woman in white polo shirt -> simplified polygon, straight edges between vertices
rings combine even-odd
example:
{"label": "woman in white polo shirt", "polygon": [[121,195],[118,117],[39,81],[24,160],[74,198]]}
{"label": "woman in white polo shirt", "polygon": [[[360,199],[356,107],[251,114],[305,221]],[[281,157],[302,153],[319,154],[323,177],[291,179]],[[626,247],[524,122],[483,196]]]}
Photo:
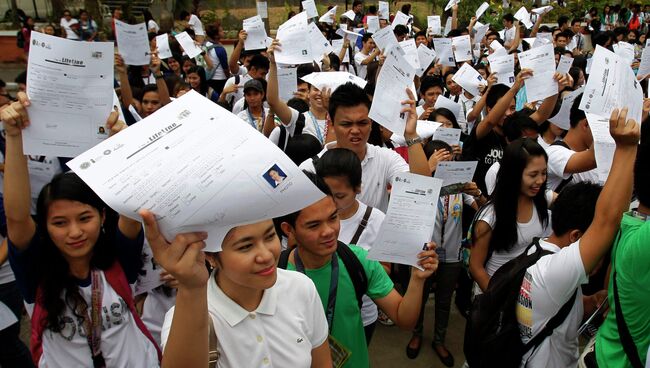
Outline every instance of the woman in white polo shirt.
{"label": "woman in white polo shirt", "polygon": [[[280,252],[280,243],[271,219],[252,224],[235,227],[228,232],[217,253],[206,253],[206,258],[214,269],[207,286],[208,311],[216,333],[218,360],[217,367],[328,367],[332,366],[328,341],[328,327],[320,298],[312,281],[301,273],[277,269],[276,265]],[[174,307],[166,315],[161,334],[162,346],[166,344],[174,314]]]}

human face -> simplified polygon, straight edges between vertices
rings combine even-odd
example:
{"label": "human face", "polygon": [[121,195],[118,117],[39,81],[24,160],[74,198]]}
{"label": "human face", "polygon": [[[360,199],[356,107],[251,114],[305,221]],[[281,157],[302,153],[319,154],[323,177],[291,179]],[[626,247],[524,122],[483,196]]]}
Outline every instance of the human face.
{"label": "human face", "polygon": [[276,261],[279,257],[281,247],[279,239],[275,231],[272,220],[266,220],[257,223],[235,227],[227,235],[222,244],[222,249],[216,262],[218,267],[217,282],[220,287],[228,296],[235,296],[243,290],[251,290],[262,291],[271,287],[275,284],[277,277]]}
{"label": "human face", "polygon": [[371,38],[370,37],[363,45],[365,51],[370,52],[375,49],[376,45],[373,39]]}
{"label": "human face", "polygon": [[161,106],[160,99],[158,92],[154,91],[149,91],[143,95],[142,102],[142,106],[143,116],[147,116],[158,110]]}
{"label": "human face", "polygon": [[48,25],[43,28],[43,33],[50,35],[54,35],[55,31],[53,27],[54,26]]}
{"label": "human face", "polygon": [[488,75],[485,69],[483,68],[481,68],[477,70],[479,74],[480,74],[483,79],[487,80],[488,76]]}
{"label": "human face", "polygon": [[563,47],[563,48],[567,46],[568,41],[566,37],[564,36],[558,36],[556,39],[556,47]]}
{"label": "human face", "polygon": [[200,86],[201,80],[200,76],[196,73],[191,73],[187,75],[188,82],[193,89],[198,90],[199,90]]}
{"label": "human face", "polygon": [[254,79],[265,79],[268,69],[264,69],[252,68],[249,71],[249,75]]}
{"label": "human face", "polygon": [[442,89],[437,86],[435,87],[430,88],[424,93],[423,97],[426,106],[430,107],[434,106],[436,102],[438,97],[442,94]]}
{"label": "human face", "polygon": [[189,60],[185,60],[183,64],[183,72],[186,73],[187,73],[190,68],[195,65]]}
{"label": "human face", "polygon": [[628,41],[635,41],[636,39],[636,34],[633,32],[629,32],[627,36]]}
{"label": "human face", "polygon": [[435,117],[435,121],[442,124],[442,127],[447,128],[454,128],[452,121],[448,119],[442,115],[441,114],[437,114]]}
{"label": "human face", "polygon": [[171,70],[175,72],[179,71],[180,67],[180,63],[175,59],[173,58],[169,58],[167,61],[168,65]]}
{"label": "human face", "polygon": [[358,5],[353,8],[355,9],[353,9],[355,13],[359,13],[363,10],[363,6],[362,4],[358,4]]}
{"label": "human face", "polygon": [[547,176],[547,162],[543,156],[533,156],[529,158],[528,163],[522,174],[521,188],[520,193],[523,195],[531,198],[536,196],[541,189],[542,185],[546,182]]}
{"label": "human face", "polygon": [[346,177],[338,176],[332,176],[330,177],[325,177],[324,180],[332,192],[335,203],[338,211],[342,213],[351,208],[356,203],[356,195],[360,192],[360,188],[353,188]]}
{"label": "human face", "polygon": [[249,107],[256,108],[261,107],[263,99],[264,95],[263,93],[253,89],[247,89],[244,94],[246,101]]}
{"label": "human face", "polygon": [[331,256],[336,250],[337,243],[340,227],[340,222],[335,202],[331,196],[327,196],[317,202],[303,209],[297,218],[295,223],[295,227],[290,227],[290,230],[294,235],[298,245],[304,251],[319,258],[323,258]]}
{"label": "human face", "polygon": [[398,42],[401,42],[405,40],[406,38],[406,34],[402,35],[397,36]]}
{"label": "human face", "polygon": [[447,88],[450,92],[450,94],[455,96],[460,94],[462,91],[461,87],[453,81],[453,78],[454,74],[450,74],[446,77],[445,81]]}
{"label": "human face", "polygon": [[309,89],[309,94],[308,94],[310,106],[319,108],[323,108],[321,91],[317,88],[313,86],[312,85]]}
{"label": "human face", "polygon": [[83,12],[79,14],[80,19],[84,21],[88,20],[88,14],[87,12]]}
{"label": "human face", "polygon": [[578,34],[580,32],[581,26],[579,22],[577,22],[572,25],[571,29],[574,34]]}
{"label": "human face", "polygon": [[271,170],[269,171],[269,175],[273,180],[278,181],[280,181],[284,178],[275,170]]}
{"label": "human face", "polygon": [[495,40],[496,40],[497,36],[493,34],[489,36],[488,36],[486,40],[486,44],[489,45]]}
{"label": "human face", "polygon": [[64,11],[63,17],[68,21],[70,21],[71,17],[71,13],[66,11],[65,13]]}
{"label": "human face", "polygon": [[177,93],[175,97],[178,98],[182,96],[186,93],[190,91],[189,89],[180,89]]}
{"label": "human face", "polygon": [[371,131],[371,122],[368,116],[368,108],[362,104],[349,107],[338,107],[336,111],[333,126],[337,141],[337,147],[349,149],[358,154],[365,154],[366,145]]}
{"label": "human face", "polygon": [[[310,92],[310,85],[307,83],[302,83],[298,82],[300,83],[297,86],[297,90],[298,96],[299,96],[304,99],[304,96],[307,96],[307,100]],[[308,100],[305,102],[309,102]]]}
{"label": "human face", "polygon": [[426,47],[427,43],[427,39],[426,37],[422,35],[418,35],[415,39],[416,47],[419,47],[420,44],[424,44]]}
{"label": "human face", "polygon": [[65,259],[69,262],[73,260],[86,260],[89,262],[92,255],[92,251],[99,237],[103,219],[98,210],[90,205],[81,202],[69,200],[55,200],[49,206],[46,220],[48,233],[52,241]]}

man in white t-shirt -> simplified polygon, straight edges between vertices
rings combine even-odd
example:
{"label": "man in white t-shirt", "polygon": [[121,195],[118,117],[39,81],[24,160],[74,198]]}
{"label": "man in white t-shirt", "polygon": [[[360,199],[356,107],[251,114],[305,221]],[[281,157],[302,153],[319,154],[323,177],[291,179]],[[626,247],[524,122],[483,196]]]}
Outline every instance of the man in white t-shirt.
{"label": "man in white t-shirt", "polygon": [[364,33],[362,40],[362,49],[354,55],[354,61],[357,68],[357,76],[365,80],[367,76],[367,65],[376,59],[379,55],[381,50],[377,47],[372,37],[372,33]]}
{"label": "man in white t-shirt", "polygon": [[433,109],[439,96],[443,94],[444,90],[444,83],[441,78],[433,76],[423,76],[421,80],[419,92],[419,96],[424,103],[416,108],[416,112],[419,120],[428,120],[429,116],[433,111]]}
{"label": "man in white t-shirt", "polygon": [[614,160],[607,182],[601,193],[599,185],[588,183],[571,184],[555,199],[552,220],[553,235],[539,241],[540,247],[554,254],[544,256],[534,265],[528,268],[522,284],[516,309],[522,343],[527,343],[537,335],[551,318],[576,294],[575,302],[567,317],[546,339],[526,353],[522,359],[521,367],[570,367],[578,365],[578,329],[583,318],[590,315],[607,294],[599,293],[583,299],[580,285],[588,282],[588,276],[596,267],[609,250],[618,228],[622,213],[627,210],[632,192],[633,170],[639,136],[638,125],[630,120],[625,124],[626,114],[622,113],[610,122],[610,131],[617,144]]}
{"label": "man in white t-shirt", "polygon": [[[226,82],[222,93],[220,94],[219,101],[234,105],[241,99],[244,98],[243,86],[248,81],[252,79],[266,79],[266,76],[269,70],[269,59],[260,54],[252,56],[247,70],[247,74],[243,75],[236,75],[229,78]],[[233,109],[232,113],[237,114],[242,110],[240,109],[237,110]]]}
{"label": "man in white t-shirt", "polygon": [[570,117],[570,128],[567,133],[562,142],[556,142],[546,149],[548,157],[548,187],[556,192],[562,189],[565,184],[560,187],[562,183],[589,181],[597,183],[598,179],[597,173],[595,172],[596,164],[593,145],[593,137],[584,111],[579,109],[579,104],[581,99],[578,95],[571,108]]}
{"label": "man in white t-shirt", "polygon": [[78,20],[72,17],[70,10],[65,10],[61,19],[60,22],[61,29],[63,30],[63,35],[66,39],[75,40],[80,40],[78,32],[80,26]]}

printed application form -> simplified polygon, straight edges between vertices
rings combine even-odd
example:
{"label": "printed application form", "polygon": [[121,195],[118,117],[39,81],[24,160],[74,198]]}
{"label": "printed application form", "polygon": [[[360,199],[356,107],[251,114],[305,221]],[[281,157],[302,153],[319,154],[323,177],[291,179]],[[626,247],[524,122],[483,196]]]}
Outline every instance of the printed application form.
{"label": "printed application form", "polygon": [[161,59],[167,59],[173,56],[173,55],[170,49],[169,43],[168,34],[164,34],[156,36],[156,46],[158,53],[158,57]]}
{"label": "printed application form", "polygon": [[32,103],[28,109],[31,123],[22,133],[24,154],[65,157],[74,157],[107,138],[108,134],[105,125],[113,104],[113,71],[114,47],[111,42],[78,42],[35,32],[32,35],[27,71],[27,93]]}
{"label": "printed application form", "polygon": [[281,25],[278,29],[276,38],[281,42],[280,49],[275,51],[275,59],[277,63],[289,65],[309,63],[313,61],[308,34],[309,30],[307,22],[307,16],[306,12],[302,12]]}
{"label": "printed application form", "polygon": [[280,216],[305,207],[322,198],[322,194],[281,150],[260,133],[234,115],[195,92],[191,91],[163,107],[139,124],[134,125],[78,156],[67,164],[112,208],[127,217],[138,218],[138,210],[149,209],[156,215],[162,234],[169,240],[179,233],[205,230],[208,234],[206,251],[218,251],[227,232],[234,226]]}
{"label": "printed application form", "polygon": [[392,184],[391,196],[387,213],[379,231],[378,240],[369,251],[368,259],[409,265],[423,269],[417,265],[418,260],[417,256],[431,239],[434,229],[438,200],[442,184],[442,180],[410,173],[404,173],[395,177]]}
{"label": "printed application form", "polygon": [[588,113],[586,116],[592,133],[594,144],[594,153],[597,165],[596,171],[600,182],[603,183],[606,181],[610,171],[616,147],[616,144],[610,133],[609,126],[609,117],[602,117]]}
{"label": "printed application form", "polygon": [[134,25],[128,24],[118,20],[115,20],[115,34],[120,55],[121,55],[126,65],[149,65],[151,56],[146,24],[142,23]]}
{"label": "printed application form", "polygon": [[547,44],[527,51],[519,54],[519,61],[522,68],[532,69],[533,73],[531,77],[525,80],[525,85],[528,102],[534,102],[543,100],[548,97],[558,94],[558,86],[557,82],[554,78],[555,68],[554,50],[552,44]]}
{"label": "printed application form", "polygon": [[243,20],[243,28],[247,33],[247,37],[244,42],[244,46],[245,50],[266,49],[266,39],[267,35],[262,18],[258,15],[253,17],[249,18]]}

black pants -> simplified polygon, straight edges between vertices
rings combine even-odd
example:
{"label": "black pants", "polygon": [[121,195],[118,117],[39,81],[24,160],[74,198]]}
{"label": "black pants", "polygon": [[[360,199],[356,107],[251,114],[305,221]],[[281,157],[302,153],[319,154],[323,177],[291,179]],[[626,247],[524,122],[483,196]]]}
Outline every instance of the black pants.
{"label": "black pants", "polygon": [[374,322],[366,326],[364,326],[364,331],[366,339],[367,345],[368,346],[369,346],[377,323],[377,321]]}
{"label": "black pants", "polygon": [[25,344],[19,339],[20,329],[20,321],[22,314],[23,304],[23,300],[18,289],[16,281],[0,285],[0,301],[7,305],[19,321],[1,331],[0,332],[0,366],[5,367],[34,367],[29,350]]}

